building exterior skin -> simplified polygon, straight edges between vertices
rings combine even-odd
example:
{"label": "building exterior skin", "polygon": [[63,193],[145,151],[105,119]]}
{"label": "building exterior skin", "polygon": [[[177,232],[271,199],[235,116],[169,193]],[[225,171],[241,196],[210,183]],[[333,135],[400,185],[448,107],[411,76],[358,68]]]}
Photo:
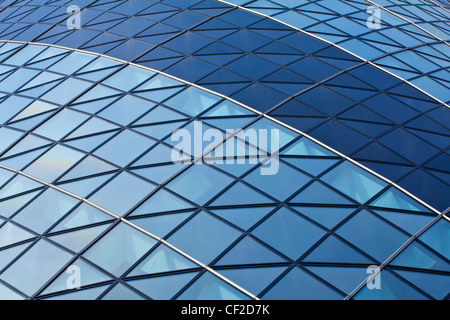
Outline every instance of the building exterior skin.
{"label": "building exterior skin", "polygon": [[[447,1],[361,1],[245,0],[17,1],[3,1],[0,22],[0,299],[393,299],[449,299],[450,277],[449,173],[450,69],[450,9]],[[254,142],[234,130],[245,132],[276,132],[277,144]],[[172,137],[180,131],[191,136],[193,149],[182,148]],[[213,153],[211,139],[196,139],[215,132]],[[274,174],[263,174],[270,163],[277,169]],[[217,154],[231,146],[234,154]],[[174,149],[182,160],[174,164]]]}

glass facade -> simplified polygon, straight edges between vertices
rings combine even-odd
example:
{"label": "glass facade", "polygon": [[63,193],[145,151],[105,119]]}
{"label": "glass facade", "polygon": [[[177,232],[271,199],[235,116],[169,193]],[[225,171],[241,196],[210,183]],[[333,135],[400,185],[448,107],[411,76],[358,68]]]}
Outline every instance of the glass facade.
{"label": "glass facade", "polygon": [[[448,37],[450,13],[442,3],[427,1],[382,1],[382,29],[376,32],[365,27],[370,1],[217,1],[211,0],[115,1],[6,1],[0,18],[0,299],[445,299],[449,299],[450,273],[448,198],[450,191],[448,141],[450,74]],[[278,147],[256,144],[242,135],[231,136],[227,131],[240,129],[246,132],[277,131]],[[197,135],[203,136],[215,131],[215,150],[233,148],[232,160],[208,149],[211,139],[195,144]],[[181,131],[193,137],[193,149],[180,148],[172,137]],[[378,266],[381,288],[370,288],[369,266]],[[262,175],[269,163],[278,169],[275,175]],[[67,14],[69,5],[78,5],[78,17]],[[173,163],[174,150],[183,161]],[[69,24],[79,18],[79,28]],[[79,282],[69,286],[77,273]]]}

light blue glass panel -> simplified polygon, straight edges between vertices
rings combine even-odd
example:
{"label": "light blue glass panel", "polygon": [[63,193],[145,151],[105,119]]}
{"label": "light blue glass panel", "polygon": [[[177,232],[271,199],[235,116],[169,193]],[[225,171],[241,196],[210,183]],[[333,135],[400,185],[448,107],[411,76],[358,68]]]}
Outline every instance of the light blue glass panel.
{"label": "light blue glass panel", "polygon": [[113,173],[108,175],[103,175],[91,178],[79,180],[73,182],[61,184],[57,186],[67,191],[78,196],[85,198],[101,186],[113,176]]}
{"label": "light blue glass panel", "polygon": [[168,88],[176,86],[185,85],[185,84],[179,81],[173,79],[167,76],[161,74],[157,74],[157,75],[153,77],[144,83],[135,90],[151,90],[155,89]]}
{"label": "light blue glass panel", "polygon": [[156,186],[145,181],[126,172],[123,172],[90,197],[89,200],[102,207],[118,215],[123,215],[134,206],[148,194],[155,189]]}
{"label": "light blue glass panel", "polygon": [[169,300],[179,291],[190,281],[198,274],[196,273],[185,273],[183,274],[178,274],[165,276],[155,277],[147,279],[142,279],[133,281],[129,281],[128,283],[155,300]]}
{"label": "light blue glass panel", "polygon": [[164,104],[174,109],[184,113],[190,116],[195,116],[207,109],[219,101],[221,98],[217,96],[211,94],[199,89],[192,87],[190,87],[164,103]]}
{"label": "light blue glass panel", "polygon": [[254,230],[252,233],[259,238],[290,258],[296,260],[317,241],[326,234],[325,231],[316,226],[297,215],[286,208],[282,208],[270,217]]}
{"label": "light blue glass panel", "polygon": [[248,296],[241,292],[222,280],[208,272],[203,274],[200,278],[178,297],[177,300],[251,300]]}
{"label": "light blue glass panel", "polygon": [[124,91],[128,91],[137,86],[154,74],[154,73],[144,69],[132,66],[127,66],[104,81],[103,83],[110,86]]}
{"label": "light blue glass panel", "polygon": [[[32,100],[28,98],[21,97],[12,95],[0,103],[0,124],[4,123],[18,113],[24,108],[32,102]],[[1,82],[0,85],[1,87]]]}
{"label": "light blue glass panel", "polygon": [[107,108],[99,113],[98,115],[102,117],[122,125],[127,125],[153,107],[155,104],[143,99],[135,97],[130,95],[126,95],[126,96],[117,101]]}
{"label": "light blue glass panel", "polygon": [[431,270],[436,270],[450,272],[450,264],[446,261],[435,254],[416,241],[406,247],[390,264],[394,266],[399,266],[413,268],[417,268]]}
{"label": "light blue glass panel", "polygon": [[49,237],[54,241],[75,252],[78,253],[90,243],[105,230],[110,225],[101,225],[101,226],[84,229],[80,230]]}
{"label": "light blue glass panel", "polygon": [[84,66],[96,58],[94,57],[96,56],[77,52],[73,52],[61,60],[57,63],[51,66],[48,70],[64,74],[69,75],[80,69]]}
{"label": "light blue glass panel", "polygon": [[114,163],[122,167],[124,167],[141,154],[146,150],[155,144],[155,141],[148,138],[140,134],[135,133],[128,130],[125,130],[94,152],[98,156]]}
{"label": "light blue glass panel", "polygon": [[156,244],[156,240],[129,226],[124,223],[121,223],[103,237],[92,247],[83,256],[101,267],[115,275],[120,276],[148,251],[152,247]]}
{"label": "light blue glass panel", "polygon": [[280,153],[283,155],[312,156],[336,156],[335,154],[314,142],[306,138],[302,138],[297,141]]}
{"label": "light blue glass panel", "polygon": [[380,274],[382,280],[381,288],[376,290],[371,290],[365,285],[362,290],[355,295],[354,299],[357,300],[423,300],[427,299],[427,298],[394,275],[386,270],[382,270]]}
{"label": "light blue glass panel", "polygon": [[252,115],[256,115],[255,113],[239,105],[226,100],[225,100],[204,114],[203,117],[228,117],[239,116]]}
{"label": "light blue glass panel", "polygon": [[34,70],[22,68],[16,71],[5,79],[0,82],[0,90],[6,92],[11,93],[15,91],[21,87],[26,83],[36,76],[40,71],[38,70]]}
{"label": "light blue glass panel", "polygon": [[93,83],[73,78],[68,78],[68,79],[59,84],[59,85],[43,96],[41,98],[48,101],[55,103],[59,105],[65,105],[88,89],[90,87],[94,84]]}
{"label": "light blue glass panel", "polygon": [[2,284],[0,284],[0,300],[24,300],[25,298],[20,295]]}
{"label": "light blue glass panel", "polygon": [[194,207],[166,190],[160,189],[133,212],[130,216],[131,216],[161,212],[172,211],[183,209],[189,209]]}
{"label": "light blue glass panel", "polygon": [[409,237],[399,231],[376,217],[372,214],[364,210],[357,214],[336,231],[337,233],[365,252],[379,261],[384,261],[406,242]]}
{"label": "light blue glass panel", "polygon": [[105,286],[96,287],[82,290],[76,291],[69,293],[56,296],[43,299],[44,300],[63,300],[76,301],[95,300],[103,292],[109,287],[109,285],[105,285]]}
{"label": "light blue glass panel", "polygon": [[387,184],[378,178],[358,167],[346,161],[325,175],[322,180],[326,182],[332,186],[360,203],[365,203],[376,194],[382,190]]}
{"label": "light blue glass panel", "polygon": [[[260,208],[244,208],[226,209],[222,209],[212,210],[213,213],[219,216],[224,219],[229,221],[245,230],[246,230],[253,226],[257,222],[265,216],[271,211],[273,210],[273,207],[262,207]],[[229,204],[234,204],[233,202],[229,202]]]}
{"label": "light blue glass panel", "polygon": [[[265,118],[262,118],[244,130],[252,129],[256,130],[261,138],[261,130],[267,133],[267,139],[266,143],[267,147],[267,151],[270,153],[274,153],[278,151],[299,135],[297,133],[282,126],[272,121]],[[262,148],[261,141],[257,147]],[[275,138],[278,137],[278,139]]]}
{"label": "light blue glass panel", "polygon": [[114,218],[104,213],[98,209],[86,203],[83,203],[74,210],[55,227],[51,230],[54,232],[70,229],[106,221]]}
{"label": "light blue glass panel", "polygon": [[44,295],[56,292],[63,291],[68,289],[68,284],[72,284],[71,279],[72,281],[75,272],[80,271],[80,287],[84,287],[89,285],[106,281],[113,280],[109,276],[93,267],[89,264],[81,259],[77,259],[62,273],[43,291],[41,295]]}
{"label": "light blue glass panel", "polygon": [[241,182],[238,182],[211,203],[211,206],[216,206],[227,205],[225,206],[232,204],[234,205],[263,204],[271,203],[276,202],[261,194],[260,192],[256,191],[245,184]]}
{"label": "light blue glass panel", "polygon": [[44,46],[32,45],[28,45],[22,49],[6,60],[1,63],[5,64],[9,64],[13,65],[20,66],[24,64],[40,53],[47,48]]}
{"label": "light blue glass panel", "polygon": [[180,175],[170,182],[167,186],[171,190],[196,203],[201,205],[209,200],[220,191],[222,190],[233,181],[231,178],[208,166],[203,164],[194,164]]}
{"label": "light blue glass panel", "polygon": [[146,230],[159,237],[163,238],[171,231],[180,224],[192,214],[192,212],[186,212],[182,213],[177,213],[161,215],[158,215],[146,218],[137,219],[133,219],[132,222],[138,226]]}
{"label": "light blue glass panel", "polygon": [[310,181],[310,177],[304,174],[282,162],[272,157],[272,162],[271,166],[275,166],[271,175],[263,175],[259,168],[254,171],[244,178],[245,181],[251,184],[277,199],[283,201],[303,186]]}
{"label": "light blue glass panel", "polygon": [[420,204],[405,194],[401,192],[397,189],[392,187],[375,200],[370,204],[372,206],[390,208],[404,210],[426,212],[431,212]]}
{"label": "light blue glass panel", "polygon": [[340,300],[344,298],[344,297],[330,288],[326,285],[304,271],[297,268],[294,268],[286,275],[261,298],[268,300]]}
{"label": "light blue glass panel", "polygon": [[1,279],[7,282],[28,295],[32,295],[63,267],[68,262],[71,257],[70,254],[44,240],[41,240],[30,249],[16,261],[1,275]]}
{"label": "light blue glass panel", "polygon": [[29,239],[34,237],[34,235],[24,230],[9,222],[6,222],[0,229],[0,248],[6,246]]}
{"label": "light blue glass panel", "polygon": [[16,116],[11,120],[15,121],[20,120],[29,117],[45,112],[56,109],[59,106],[52,104],[40,100],[36,100],[33,102]]}
{"label": "light blue glass panel", "polygon": [[206,264],[210,263],[215,257],[229,246],[234,241],[238,238],[241,233],[210,215],[202,211],[189,221],[175,233],[168,238],[168,242],[174,245],[196,259]]}
{"label": "light blue glass panel", "polygon": [[88,119],[88,116],[79,112],[73,111],[68,109],[64,109],[55,115],[43,124],[33,131],[38,134],[56,141],[67,135],[74,129],[80,125],[83,122]]}
{"label": "light blue glass panel", "polygon": [[47,182],[53,182],[54,180],[65,172],[81,159],[84,155],[84,154],[69,148],[59,145],[57,145],[51,149],[26,168],[24,172],[29,174],[32,176]]}
{"label": "light blue glass panel", "polygon": [[21,132],[2,127],[1,129],[0,127],[0,134],[2,138],[0,142],[0,153],[2,152],[20,137],[24,134]]}
{"label": "light blue glass panel", "polygon": [[187,269],[194,268],[199,268],[199,266],[193,262],[184,257],[180,254],[169,248],[163,245],[160,245],[133,270],[129,275],[130,276],[153,274]]}
{"label": "light blue glass panel", "polygon": [[20,245],[13,246],[12,248],[4,249],[0,251],[0,270],[2,270],[14,260],[17,256],[23,252],[30,246],[31,242],[27,242],[27,243]]}
{"label": "light blue glass panel", "polygon": [[0,204],[0,215],[4,216],[5,217],[9,217],[11,216],[22,207],[37,195],[39,191],[34,191],[36,192],[29,193],[25,195],[1,201]]}
{"label": "light blue glass panel", "polygon": [[423,234],[419,238],[419,239],[445,257],[450,260],[450,222],[442,218],[434,225]]}
{"label": "light blue glass panel", "polygon": [[93,175],[107,172],[117,170],[117,168],[90,155],[85,158],[66,174],[60,180],[64,181]]}
{"label": "light blue glass panel", "polygon": [[78,203],[78,200],[53,189],[48,189],[34,200],[17,214],[14,216],[13,220],[39,233],[43,233],[45,231],[55,223],[66,213]]}
{"label": "light blue glass panel", "polygon": [[104,296],[103,295],[102,300],[144,300],[144,298],[140,295],[133,291],[129,288],[120,283],[117,284],[117,285]]}

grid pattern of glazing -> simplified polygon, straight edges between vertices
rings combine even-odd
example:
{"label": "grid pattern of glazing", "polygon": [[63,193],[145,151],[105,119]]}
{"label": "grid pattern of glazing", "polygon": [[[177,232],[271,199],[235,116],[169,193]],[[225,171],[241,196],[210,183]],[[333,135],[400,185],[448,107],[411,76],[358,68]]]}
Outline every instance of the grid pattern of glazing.
{"label": "grid pattern of glazing", "polygon": [[[268,0],[230,0],[229,2],[271,16],[276,19],[332,42],[367,60],[371,60],[378,65],[410,82],[441,100],[448,103],[450,99],[449,93],[450,87],[450,72],[449,67],[450,47],[446,41],[450,40],[450,12],[429,1],[401,1],[397,0],[375,1],[352,0],[348,1],[326,1],[322,0],[308,1],[304,0],[296,1]],[[368,7],[380,8],[380,25],[372,29],[368,28]]]}
{"label": "grid pattern of glazing", "polygon": [[[444,210],[449,207],[447,196],[449,190],[448,131],[449,111],[438,101],[344,51],[270,19],[213,0],[165,1],[86,1],[78,3],[82,9],[82,29],[68,29],[66,8],[72,1],[45,4],[23,1],[6,6],[0,14],[2,38],[52,43],[99,52],[161,70],[219,92],[258,110],[266,112],[326,143],[337,150],[362,162],[440,210]],[[417,44],[399,43],[392,54],[406,62],[411,60],[404,72],[417,75],[431,94],[447,94],[448,72],[444,69],[448,59],[444,49],[448,46],[428,35],[426,46],[423,37],[418,35]],[[403,20],[401,30],[417,29],[420,35],[424,31]],[[442,84],[427,81],[426,75],[431,69]],[[355,2],[348,1],[339,6],[339,1],[331,1],[329,5],[343,7]],[[389,35],[399,29],[395,27],[382,29]],[[384,37],[381,32],[366,30],[377,37]],[[338,16],[335,11],[332,19],[347,19],[346,15]],[[267,2],[258,1],[257,5],[267,8]],[[409,144],[418,144],[421,148],[408,148]],[[398,40],[407,39],[401,31]],[[403,57],[404,52],[409,57],[414,56],[413,60]],[[283,12],[287,13],[288,7],[283,7]],[[446,19],[436,13],[436,18]],[[293,102],[288,100],[299,95]],[[352,72],[341,74],[353,68]]]}
{"label": "grid pattern of glazing", "polygon": [[[258,297],[265,299],[341,299],[362,291],[353,289],[365,281],[367,265],[381,265],[409,241],[419,242],[427,264],[418,265],[400,257],[395,266],[426,273],[432,279],[439,279],[441,291],[422,286],[422,278],[404,276],[387,268],[386,287],[379,295],[389,298],[402,298],[406,295],[424,299],[447,299],[450,277],[448,244],[449,231],[447,218],[418,202],[384,180],[314,141],[282,126],[264,116],[224,98],[162,74],[100,56],[62,48],[6,42],[0,48],[2,74],[0,182],[0,298],[65,299],[247,299]],[[174,145],[169,137],[179,126],[194,132],[193,119],[202,120],[204,128],[271,128],[280,130],[279,173],[264,177],[259,171],[265,162],[264,153],[245,141],[236,139],[236,157],[256,158],[256,164],[206,163],[213,155],[206,151],[203,164],[173,164],[169,155]],[[67,285],[73,265],[81,271],[81,289],[68,289]],[[199,157],[202,152],[185,157]]]}

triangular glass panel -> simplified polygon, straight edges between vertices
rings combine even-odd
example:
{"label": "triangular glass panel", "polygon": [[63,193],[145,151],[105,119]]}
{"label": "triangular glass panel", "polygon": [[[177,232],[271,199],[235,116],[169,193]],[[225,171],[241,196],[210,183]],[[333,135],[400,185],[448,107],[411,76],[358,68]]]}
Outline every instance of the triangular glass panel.
{"label": "triangular glass panel", "polygon": [[360,284],[366,279],[369,275],[366,267],[341,267],[319,266],[306,267],[306,268],[334,286],[340,290],[344,293],[348,295]]}
{"label": "triangular glass panel", "polygon": [[12,121],[15,121],[30,117],[45,112],[56,109],[59,106],[52,104],[39,100],[37,100],[32,103],[25,109],[13,118]]}
{"label": "triangular glass panel", "polygon": [[352,213],[356,209],[348,208],[322,207],[297,207],[293,206],[293,208],[308,217],[321,224],[330,230],[336,226],[340,222]]}
{"label": "triangular glass panel", "polygon": [[354,203],[332,190],[327,187],[319,181],[315,181],[314,183],[309,186],[289,202],[294,203],[299,203],[322,204],[354,204]]}
{"label": "triangular glass panel", "polygon": [[434,217],[433,216],[425,215],[413,214],[402,212],[391,211],[379,210],[371,210],[381,216],[387,220],[398,226],[412,235],[414,235],[431,222]]}
{"label": "triangular glass panel", "polygon": [[255,264],[261,264],[282,262],[286,262],[284,259],[259,243],[251,237],[246,236],[237,244],[222,257],[215,265],[232,265]]}
{"label": "triangular glass panel", "polygon": [[178,297],[177,300],[248,300],[251,298],[233,287],[229,284],[224,281],[208,272],[205,273],[193,284]]}
{"label": "triangular glass panel", "polygon": [[155,300],[169,300],[199,273],[196,272],[194,273],[188,273],[169,275],[136,280],[127,282],[148,296]]}
{"label": "triangular glass panel", "polygon": [[173,132],[178,128],[184,124],[184,120],[183,122],[174,122],[163,124],[158,124],[149,126],[139,127],[133,127],[134,129],[135,130],[151,137],[156,139],[161,140]]}
{"label": "triangular glass panel", "polygon": [[162,106],[158,106],[155,108],[143,117],[133,124],[134,125],[150,124],[168,121],[179,120],[189,120],[189,118],[187,118],[183,115],[174,111],[169,109]]}
{"label": "triangular glass panel", "polygon": [[116,170],[117,168],[102,161],[90,155],[89,155],[79,163],[70,171],[59,180],[61,181],[65,181],[98,174]]}
{"label": "triangular glass panel", "polygon": [[85,289],[79,290],[72,292],[60,295],[50,297],[46,298],[41,298],[44,300],[66,300],[73,301],[80,300],[78,301],[94,300],[102,294],[110,285],[104,285],[102,286]]}
{"label": "triangular glass panel", "polygon": [[265,196],[249,187],[245,183],[239,182],[234,185],[217,198],[210,206],[226,206],[231,204],[235,205],[252,204],[262,204],[273,203],[274,201],[266,197]]}
{"label": "triangular glass panel", "polygon": [[120,127],[111,123],[95,117],[93,117],[86,122],[67,137],[67,139],[70,139],[89,135],[93,134],[112,130],[119,129]]}
{"label": "triangular glass panel", "polygon": [[370,204],[371,206],[388,208],[404,210],[412,211],[425,212],[430,212],[429,210],[402,192],[395,188],[392,187],[384,193]]}
{"label": "triangular glass panel", "polygon": [[184,257],[180,254],[173,250],[163,245],[161,245],[157,248],[136,267],[128,276],[133,276],[153,274],[175,271],[194,268],[199,268],[199,265],[198,265]]}
{"label": "triangular glass panel", "polygon": [[49,238],[67,248],[77,253],[81,251],[84,248],[90,243],[105,230],[110,225],[103,225],[95,227],[89,228],[62,234],[49,237]]}
{"label": "triangular glass panel", "polygon": [[369,265],[375,263],[354,249],[351,248],[342,241],[334,236],[330,236],[310,253],[303,261],[307,262],[328,263],[354,263]]}
{"label": "triangular glass panel", "polygon": [[158,184],[161,184],[181,170],[187,165],[184,164],[173,164],[171,165],[155,166],[147,168],[139,169],[132,170],[133,172],[146,178]]}
{"label": "triangular glass panel", "polygon": [[0,248],[6,246],[12,245],[12,244],[30,239],[36,236],[32,234],[19,227],[18,227],[14,224],[7,222],[0,229]]}
{"label": "triangular glass panel", "polygon": [[129,220],[138,226],[159,237],[163,238],[176,227],[189,217],[194,212],[184,212],[182,213],[177,213],[161,215],[157,215],[145,218]]}
{"label": "triangular glass panel", "polygon": [[250,268],[228,269],[221,269],[217,271],[228,279],[250,292],[255,294],[259,293],[276,279],[281,273],[285,271],[286,267],[259,267],[257,268]]}
{"label": "triangular glass panel", "polygon": [[324,283],[303,270],[295,267],[270,289],[263,297],[263,299],[271,300],[275,299],[305,300],[342,300],[344,296],[335,291]]}
{"label": "triangular glass panel", "polygon": [[190,209],[194,207],[176,196],[169,192],[163,189],[160,189],[131,214],[130,216],[134,216],[144,214],[172,211],[184,209]]}
{"label": "triangular glass panel", "polygon": [[296,158],[283,158],[283,160],[308,173],[315,177],[336,163],[339,160],[329,159],[316,159]]}
{"label": "triangular glass panel", "polygon": [[86,203],[83,203],[79,206],[53,228],[51,232],[56,232],[70,229],[77,228],[84,226],[98,223],[114,219],[114,218],[108,215],[96,208]]}
{"label": "triangular glass panel", "polygon": [[382,280],[383,278],[382,284],[380,289],[374,290],[370,290],[368,286],[364,286],[352,299],[359,300],[426,300],[427,298],[423,295],[401,280],[390,272],[383,269],[379,275]]}
{"label": "triangular glass panel", "polygon": [[245,208],[225,209],[221,209],[211,210],[211,212],[245,230],[247,230],[259,221],[271,211],[275,208],[273,207],[261,207],[257,208]]}
{"label": "triangular glass panel", "polygon": [[[3,250],[0,251],[0,271],[13,261],[20,253],[22,253],[29,245],[30,247],[30,243],[26,243]],[[0,293],[0,297],[1,299],[1,295]]]}
{"label": "triangular glass panel", "polygon": [[[31,190],[36,188],[43,187],[43,185],[22,175],[18,175],[14,178],[0,190],[0,199],[9,197],[18,194]],[[27,197],[31,197],[33,195],[29,194],[18,199],[22,199],[21,200]],[[15,199],[11,200],[7,200],[16,203]],[[3,210],[2,214],[5,212]]]}
{"label": "triangular glass panel", "polygon": [[428,273],[424,272],[420,272],[407,270],[395,270],[395,272],[409,281],[429,294],[434,298],[438,300],[444,300],[448,295],[448,289],[450,286],[450,279],[449,275]]}
{"label": "triangular glass panel", "polygon": [[115,134],[115,132],[109,132],[111,133],[100,134],[92,136],[89,136],[85,138],[64,141],[64,144],[68,145],[86,152],[89,153],[105,141]]}
{"label": "triangular glass panel", "polygon": [[140,295],[133,291],[129,288],[120,283],[117,284],[117,285],[104,296],[103,296],[101,300],[117,300],[115,301],[124,300],[144,300],[144,298]]}
{"label": "triangular glass panel", "polygon": [[59,187],[71,193],[84,198],[86,197],[112,177],[113,174],[107,174],[109,175],[104,175],[76,181],[62,184],[58,184],[58,188]]}
{"label": "triangular glass panel", "polygon": [[331,152],[327,150],[323,147],[306,138],[302,138],[289,147],[285,150],[280,153],[283,155],[287,155],[308,156],[337,156]]}

